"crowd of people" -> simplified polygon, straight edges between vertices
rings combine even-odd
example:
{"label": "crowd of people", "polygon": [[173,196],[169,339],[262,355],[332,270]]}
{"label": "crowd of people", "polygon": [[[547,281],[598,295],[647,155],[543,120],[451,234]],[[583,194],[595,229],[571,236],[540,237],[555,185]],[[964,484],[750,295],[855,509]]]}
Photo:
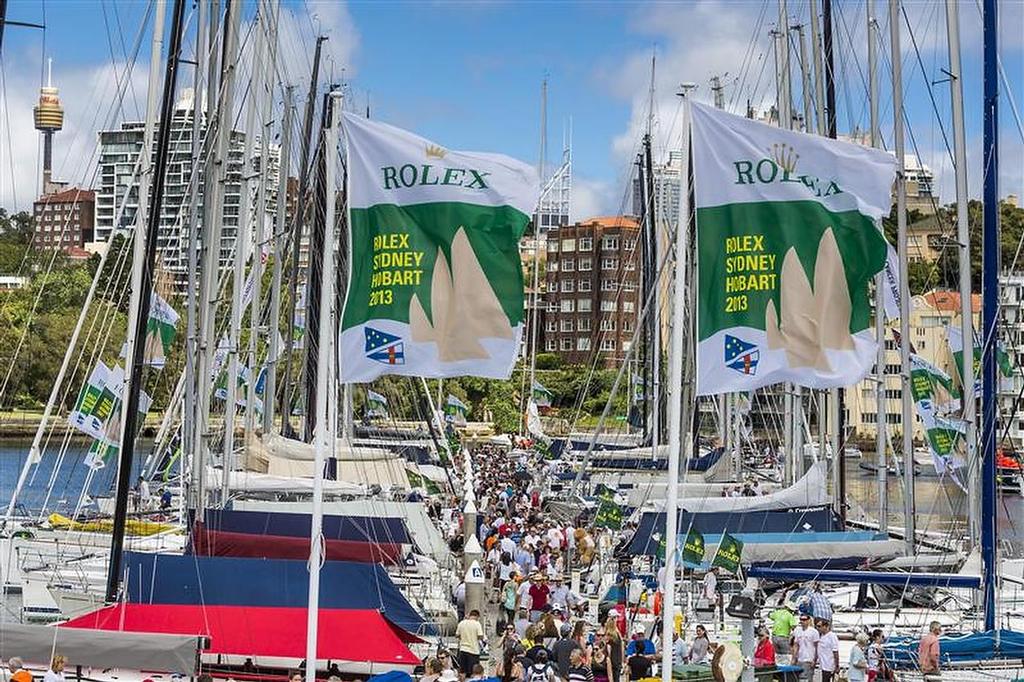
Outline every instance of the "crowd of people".
{"label": "crowd of people", "polygon": [[[465,585],[457,586],[453,595],[460,608],[457,651],[454,657],[444,653],[427,661],[427,682],[495,676],[506,682],[619,682],[652,677],[661,659],[660,645],[650,638],[660,633],[660,625],[648,619],[639,622],[630,618],[633,605],[617,604],[596,614],[580,592],[592,593],[601,575],[589,574],[599,556],[612,557],[624,545],[628,528],[619,531],[591,526],[576,527],[544,511],[545,489],[540,483],[551,479],[553,465],[531,451],[515,451],[509,456],[500,447],[484,446],[473,450],[474,491],[478,513],[477,536],[482,548],[486,575],[486,602],[494,616],[486,627],[479,612],[464,613]],[[883,631],[859,632],[849,657],[841,666],[838,635],[832,631],[833,608],[817,583],[793,600],[784,599],[759,627],[753,665],[761,670],[788,664],[800,668],[800,679],[834,681],[843,667],[850,682],[893,679],[884,652]],[[678,618],[671,646],[673,665],[710,663],[718,645],[714,640],[714,617],[710,623],[681,628]],[[938,671],[938,635],[930,632],[921,642],[920,665],[923,672]],[[700,597],[721,615],[723,599],[718,590],[718,572],[709,571],[704,575]],[[453,548],[464,545],[458,514],[452,514],[449,527]],[[737,488],[732,494],[761,494],[750,484],[750,491]],[[570,578],[574,570],[584,575],[578,585]]]}

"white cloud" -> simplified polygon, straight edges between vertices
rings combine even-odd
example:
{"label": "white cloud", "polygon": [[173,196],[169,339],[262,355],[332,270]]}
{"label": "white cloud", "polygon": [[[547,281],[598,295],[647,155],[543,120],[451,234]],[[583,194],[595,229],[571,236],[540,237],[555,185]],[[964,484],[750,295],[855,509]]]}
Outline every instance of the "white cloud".
{"label": "white cloud", "polygon": [[[140,51],[139,58],[128,74],[124,62],[75,65],[54,64],[53,77],[65,109],[64,129],[54,136],[54,178],[82,186],[93,187],[99,130],[117,128],[123,121],[137,121],[143,118],[147,90],[149,51],[148,39]],[[38,98],[40,54],[38,48],[4,54],[6,100],[0,123],[4,129],[0,139],[0,205],[9,210],[29,209],[39,192],[42,161],[42,140],[34,128],[32,111]],[[279,73],[286,83],[304,87],[308,81],[315,35],[327,35],[320,83],[336,82],[353,74],[353,58],[359,46],[359,36],[345,2],[308,0],[303,6],[281,6],[280,23]],[[245,84],[252,65],[250,41],[243,56],[235,99],[236,105],[241,107]],[[179,78],[178,91],[192,87],[192,71],[185,68]],[[191,58],[193,45],[185,45],[185,55]],[[129,86],[118,88],[117,84],[126,78]]]}
{"label": "white cloud", "polygon": [[609,183],[604,181],[589,179],[574,174],[573,181],[570,212],[572,221],[578,221],[593,217],[615,213],[618,209],[609,205],[610,193]]}

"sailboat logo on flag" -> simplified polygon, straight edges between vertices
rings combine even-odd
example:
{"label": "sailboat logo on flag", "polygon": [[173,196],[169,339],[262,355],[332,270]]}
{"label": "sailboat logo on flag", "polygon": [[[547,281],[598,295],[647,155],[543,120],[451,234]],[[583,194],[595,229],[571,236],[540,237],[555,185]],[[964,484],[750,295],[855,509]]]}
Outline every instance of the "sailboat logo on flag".
{"label": "sailboat logo on flag", "polygon": [[726,366],[745,375],[754,375],[759,361],[759,351],[756,344],[746,342],[734,336],[725,334],[724,355]]}
{"label": "sailboat logo on flag", "polygon": [[365,326],[364,330],[365,334],[365,346],[364,351],[368,359],[390,365],[400,365],[405,364],[404,345],[400,337]]}

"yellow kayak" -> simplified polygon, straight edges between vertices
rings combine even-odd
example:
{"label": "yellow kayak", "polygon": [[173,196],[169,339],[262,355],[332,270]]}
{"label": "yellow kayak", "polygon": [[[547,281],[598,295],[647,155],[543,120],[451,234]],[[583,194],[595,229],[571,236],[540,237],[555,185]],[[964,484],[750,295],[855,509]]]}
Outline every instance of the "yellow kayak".
{"label": "yellow kayak", "polygon": [[[113,529],[113,521],[109,519],[92,520],[83,522],[75,521],[57,513],[53,513],[47,518],[50,525],[53,529],[90,532],[110,533]],[[132,519],[127,519],[125,530],[126,535],[143,536],[149,536],[164,532],[177,530],[177,526],[173,524]]]}

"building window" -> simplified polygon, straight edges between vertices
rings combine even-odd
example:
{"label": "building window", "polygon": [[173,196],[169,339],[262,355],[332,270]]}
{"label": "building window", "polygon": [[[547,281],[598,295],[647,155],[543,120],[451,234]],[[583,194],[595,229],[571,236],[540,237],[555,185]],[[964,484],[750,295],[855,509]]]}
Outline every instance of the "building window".
{"label": "building window", "polygon": [[548,272],[559,272],[559,261],[556,259],[551,259],[548,264],[547,268]]}
{"label": "building window", "polygon": [[634,271],[636,268],[636,264],[634,260],[627,259],[624,264],[624,269],[627,271]]}
{"label": "building window", "polygon": [[561,332],[569,332],[573,331],[573,321],[570,317],[569,319],[565,319],[561,320]]}
{"label": "building window", "polygon": [[601,291],[606,292],[614,292],[618,290],[618,283],[616,280],[608,279],[603,279],[601,285]]}
{"label": "building window", "polygon": [[546,332],[557,332],[558,328],[558,321],[553,319],[546,322]]}
{"label": "building window", "polygon": [[571,351],[573,346],[571,338],[562,338],[560,341],[560,349],[563,351]]}
{"label": "building window", "polygon": [[579,237],[578,250],[581,251],[591,251],[593,248],[593,237]]}
{"label": "building window", "polygon": [[636,290],[637,286],[635,282],[629,281],[625,281],[622,285],[623,290],[627,292],[632,292]]}
{"label": "building window", "polygon": [[589,257],[579,258],[579,271],[584,272],[592,270],[592,259]]}
{"label": "building window", "polygon": [[548,303],[547,311],[550,313],[556,313],[559,311],[559,307],[557,303],[553,301]]}
{"label": "building window", "polygon": [[585,298],[579,298],[577,304],[577,311],[583,313],[587,313],[591,312],[592,308],[592,300]]}
{"label": "building window", "polygon": [[591,280],[587,279],[579,279],[577,285],[577,290],[582,293],[583,292],[590,292],[592,289],[592,284]]}
{"label": "building window", "polygon": [[618,236],[604,236],[601,241],[601,246],[602,250],[618,250],[619,244]]}
{"label": "building window", "polygon": [[614,318],[605,318],[601,320],[600,331],[605,332],[612,332],[616,331],[616,323]]}
{"label": "building window", "polygon": [[615,258],[603,258],[601,262],[601,266],[602,270],[614,270],[618,269],[619,261]]}
{"label": "building window", "polygon": [[624,242],[625,247],[625,251],[629,252],[630,251],[634,251],[636,247],[636,239],[626,239]]}
{"label": "building window", "polygon": [[583,332],[587,332],[591,331],[591,318],[587,317],[580,317],[577,321],[577,331]]}
{"label": "building window", "polygon": [[616,301],[612,300],[602,300],[601,303],[601,308],[600,308],[602,312],[615,312],[617,309],[617,305]]}
{"label": "building window", "polygon": [[575,252],[575,239],[563,239],[560,246],[561,252],[566,253]]}
{"label": "building window", "polygon": [[623,341],[622,346],[622,351],[627,352],[631,349],[632,343],[631,341]]}
{"label": "building window", "polygon": [[623,301],[623,311],[626,313],[635,313],[635,306],[634,302],[630,301]]}
{"label": "building window", "polygon": [[575,271],[575,259],[564,259],[562,262],[562,272],[571,272]]}
{"label": "building window", "polygon": [[547,351],[551,352],[557,350],[557,344],[555,339],[547,339],[545,343],[545,347]]}
{"label": "building window", "polygon": [[557,238],[549,238],[547,248],[547,252],[550,254],[557,254],[559,251],[559,243]]}
{"label": "building window", "polygon": [[616,349],[616,343],[615,339],[602,339],[600,349],[604,352],[614,352]]}
{"label": "building window", "polygon": [[561,283],[561,291],[564,293],[570,293],[574,292],[575,286],[574,280],[563,280]]}
{"label": "building window", "polygon": [[634,332],[634,322],[632,318],[623,318],[622,328],[623,332]]}
{"label": "building window", "polygon": [[578,337],[576,341],[576,351],[590,351],[591,347],[591,339],[588,337]]}
{"label": "building window", "polygon": [[560,301],[560,311],[564,313],[569,313],[574,312],[574,303],[572,299],[564,299]]}

